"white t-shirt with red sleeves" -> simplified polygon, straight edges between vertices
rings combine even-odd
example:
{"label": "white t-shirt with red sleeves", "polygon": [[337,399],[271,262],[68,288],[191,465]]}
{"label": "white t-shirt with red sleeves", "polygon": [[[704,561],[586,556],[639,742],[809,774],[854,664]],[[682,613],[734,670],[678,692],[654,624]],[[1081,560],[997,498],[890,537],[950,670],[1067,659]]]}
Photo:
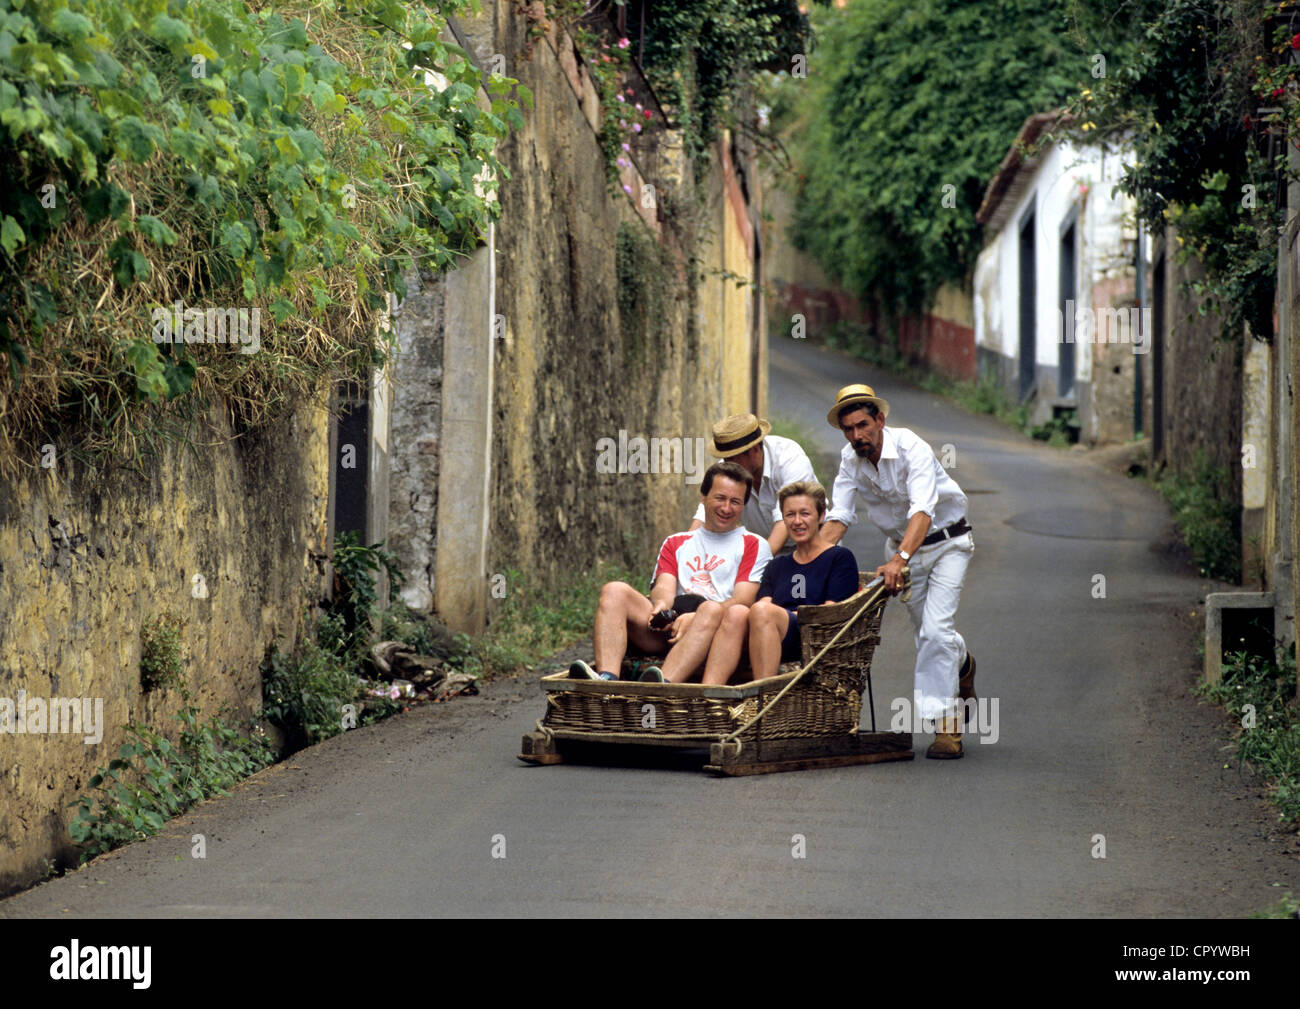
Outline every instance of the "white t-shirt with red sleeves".
{"label": "white t-shirt with red sleeves", "polygon": [[678,533],[667,538],[662,546],[651,584],[665,573],[673,574],[677,579],[679,594],[693,593],[710,600],[721,602],[733,597],[737,582],[759,582],[767,565],[772,559],[771,548],[765,539],[740,527],[725,533],[714,533],[701,526],[693,532]]}

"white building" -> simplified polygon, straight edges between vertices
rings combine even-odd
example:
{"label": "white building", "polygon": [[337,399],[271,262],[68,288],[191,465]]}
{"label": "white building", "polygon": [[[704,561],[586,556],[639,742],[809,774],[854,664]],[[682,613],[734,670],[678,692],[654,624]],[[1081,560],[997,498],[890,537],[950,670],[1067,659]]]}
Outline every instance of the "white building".
{"label": "white building", "polygon": [[[985,246],[978,258],[974,278],[974,322],[978,374],[994,376],[1012,400],[1029,404],[1035,423],[1076,413],[1080,439],[1091,443],[1129,440],[1141,426],[1141,402],[1135,392],[1151,383],[1141,372],[1151,340],[1150,310],[1141,311],[1136,269],[1137,229],[1134,200],[1113,190],[1131,157],[1061,142],[1027,157],[1022,153],[1059,119],[1055,112],[1030,116],[989,186],[977,218],[985,227]],[[1150,243],[1144,239],[1145,258],[1149,263]]]}

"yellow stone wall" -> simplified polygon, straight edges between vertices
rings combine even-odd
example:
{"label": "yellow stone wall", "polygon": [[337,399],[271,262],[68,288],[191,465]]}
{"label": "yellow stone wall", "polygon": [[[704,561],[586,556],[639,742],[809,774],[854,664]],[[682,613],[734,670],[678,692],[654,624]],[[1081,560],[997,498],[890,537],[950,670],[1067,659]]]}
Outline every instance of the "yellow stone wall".
{"label": "yellow stone wall", "polygon": [[[121,467],[93,476],[56,449],[55,466],[22,481],[0,483],[0,698],[102,698],[103,740],[88,746],[80,735],[0,733],[0,894],[43,876],[46,860],[72,859],[69,803],[85,792],[91,774],[117,756],[128,720],[171,731],[182,700],[177,688],[141,689],[141,625],[169,609],[183,619],[187,687],[206,714],[229,704],[237,717],[253,714],[261,705],[260,667],[266,648],[280,638],[294,638],[303,602],[318,599],[322,573],[315,559],[325,553],[328,476],[328,419],[319,402],[236,443],[220,410],[207,417],[214,428],[200,436],[197,457],[172,448],[141,476]],[[208,598],[195,598],[196,575],[201,576]]]}

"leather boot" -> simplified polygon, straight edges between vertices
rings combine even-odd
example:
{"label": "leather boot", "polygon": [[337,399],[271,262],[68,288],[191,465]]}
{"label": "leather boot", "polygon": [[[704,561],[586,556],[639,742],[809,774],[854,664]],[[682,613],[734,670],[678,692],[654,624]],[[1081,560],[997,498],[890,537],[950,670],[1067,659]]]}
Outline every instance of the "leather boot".
{"label": "leather boot", "polygon": [[[974,687],[976,664],[973,654],[968,651],[965,661],[959,670],[959,697],[963,704],[964,720],[968,726],[973,719],[976,709],[977,698]],[[969,704],[963,702],[967,701],[973,702]]]}
{"label": "leather boot", "polygon": [[961,722],[957,716],[949,716],[937,721],[935,740],[927,750],[926,757],[937,759],[955,759],[963,757],[963,749],[961,739]]}

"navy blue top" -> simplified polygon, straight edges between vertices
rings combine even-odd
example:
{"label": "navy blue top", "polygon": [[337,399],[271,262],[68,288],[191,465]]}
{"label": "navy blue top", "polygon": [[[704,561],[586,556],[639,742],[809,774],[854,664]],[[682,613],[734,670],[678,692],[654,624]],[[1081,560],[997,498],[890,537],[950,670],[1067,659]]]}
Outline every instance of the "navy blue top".
{"label": "navy blue top", "polygon": [[[858,567],[854,555],[847,548],[837,545],[824,551],[808,564],[798,564],[791,555],[778,556],[767,565],[759,587],[758,598],[771,597],[774,604],[793,610],[801,605],[819,605],[829,601],[838,602],[845,600],[858,591]],[[801,582],[796,580],[796,576],[802,576]]]}

